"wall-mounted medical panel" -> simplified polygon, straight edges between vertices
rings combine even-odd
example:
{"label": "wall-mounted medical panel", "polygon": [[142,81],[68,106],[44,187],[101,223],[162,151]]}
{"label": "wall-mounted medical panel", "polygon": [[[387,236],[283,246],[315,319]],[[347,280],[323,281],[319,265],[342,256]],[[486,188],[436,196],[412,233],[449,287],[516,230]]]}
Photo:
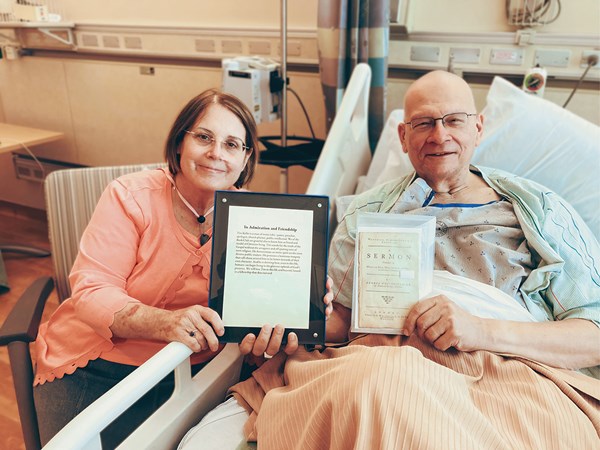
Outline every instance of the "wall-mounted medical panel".
{"label": "wall-mounted medical panel", "polygon": [[474,47],[470,48],[464,47],[450,47],[450,56],[453,60],[454,63],[473,64],[479,64],[480,60],[481,49]]}
{"label": "wall-mounted medical panel", "polygon": [[536,65],[540,65],[542,67],[568,67],[570,62],[571,52],[570,50],[536,50],[535,55],[534,61]]}
{"label": "wall-mounted medical panel", "polygon": [[415,45],[411,47],[410,57],[411,61],[424,62],[438,62],[440,57],[440,48],[435,46]]}
{"label": "wall-mounted medical panel", "polygon": [[523,61],[523,55],[524,51],[521,49],[499,48],[493,48],[490,53],[489,63],[492,65],[505,65],[518,66],[522,65]]}

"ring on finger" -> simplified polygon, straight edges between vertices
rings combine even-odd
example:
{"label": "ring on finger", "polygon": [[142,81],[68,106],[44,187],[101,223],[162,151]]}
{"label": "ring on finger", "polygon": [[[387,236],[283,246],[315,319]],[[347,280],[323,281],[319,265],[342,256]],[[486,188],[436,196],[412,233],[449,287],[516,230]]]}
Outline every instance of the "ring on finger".
{"label": "ring on finger", "polygon": [[196,333],[196,330],[191,330],[193,331],[188,331],[188,335],[191,337],[195,337]]}

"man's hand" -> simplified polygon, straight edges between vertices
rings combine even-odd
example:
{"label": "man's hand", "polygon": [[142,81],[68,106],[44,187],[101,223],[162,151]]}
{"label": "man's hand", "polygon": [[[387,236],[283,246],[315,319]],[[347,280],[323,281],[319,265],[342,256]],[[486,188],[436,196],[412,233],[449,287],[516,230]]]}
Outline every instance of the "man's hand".
{"label": "man's hand", "polygon": [[[240,352],[245,355],[252,353],[255,357],[264,355],[271,356],[275,355],[280,350],[284,334],[284,327],[278,324],[274,328],[269,325],[264,325],[259,333],[258,337],[251,333],[245,336],[239,346]],[[298,347],[298,339],[296,333],[290,332],[288,335],[287,343],[284,349],[285,353],[289,355],[295,352]]]}
{"label": "man's hand", "polygon": [[445,296],[440,295],[423,300],[415,304],[408,314],[403,330],[403,334],[409,335],[416,331],[419,336],[439,350],[444,351],[451,347],[461,351],[471,351],[480,349],[484,337],[483,320],[468,313],[458,306]]}

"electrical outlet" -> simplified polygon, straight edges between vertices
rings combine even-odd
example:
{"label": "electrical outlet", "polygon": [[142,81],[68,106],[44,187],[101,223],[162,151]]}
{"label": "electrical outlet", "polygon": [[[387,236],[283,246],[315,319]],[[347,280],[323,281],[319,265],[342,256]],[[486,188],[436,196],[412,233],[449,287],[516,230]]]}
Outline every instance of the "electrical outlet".
{"label": "electrical outlet", "polygon": [[540,49],[535,52],[534,60],[535,64],[538,64],[542,67],[568,67],[570,58],[571,52],[570,50],[556,50]]}
{"label": "electrical outlet", "polygon": [[140,74],[143,75],[154,75],[155,73],[155,68],[151,66],[140,66]]}
{"label": "electrical outlet", "polygon": [[4,55],[7,60],[16,60],[20,56],[19,51],[19,47],[10,45],[7,45],[3,47],[3,51]]}
{"label": "electrical outlet", "polygon": [[595,55],[597,61],[595,65],[590,68],[593,69],[600,69],[600,50],[596,50],[592,51],[583,51],[582,54],[580,65],[580,67],[584,68],[588,66],[588,58],[593,55]]}
{"label": "electrical outlet", "polygon": [[289,42],[287,46],[288,50],[287,52],[288,56],[297,56],[297,57],[301,56],[302,52],[302,47],[300,42]]}

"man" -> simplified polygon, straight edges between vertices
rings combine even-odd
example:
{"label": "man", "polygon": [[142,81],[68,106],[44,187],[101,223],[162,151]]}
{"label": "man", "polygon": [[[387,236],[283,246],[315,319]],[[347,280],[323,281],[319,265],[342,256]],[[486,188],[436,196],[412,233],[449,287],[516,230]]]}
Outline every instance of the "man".
{"label": "man", "polygon": [[[484,176],[471,168],[470,161],[482,135],[484,118],[476,114],[472,92],[464,80],[448,72],[434,71],[420,78],[407,91],[405,99],[405,123],[399,124],[399,134],[403,150],[409,157],[418,177],[425,181],[433,194],[430,204],[444,205],[453,204],[485,205],[490,202],[501,202],[505,196],[518,221],[512,225],[523,228],[521,242],[534,249],[545,263],[540,267],[523,268],[516,276],[520,292],[506,292],[519,298],[534,310],[541,309],[546,313],[545,322],[530,323],[483,320],[466,313],[446,298],[433,298],[417,304],[406,321],[405,331],[408,336],[414,331],[441,351],[453,347],[461,351],[484,350],[523,356],[552,366],[573,369],[592,367],[600,364],[600,278],[597,265],[571,266],[570,257],[579,260],[578,248],[572,249],[562,241],[561,228],[552,228],[550,204],[542,205],[543,201],[549,201],[558,208],[569,208],[554,195],[549,198],[534,185],[516,177],[509,179],[489,171]],[[345,263],[339,263],[335,253],[344,252],[354,253],[354,241],[346,239],[346,235],[354,236],[357,215],[349,212],[332,243],[330,275],[340,290],[336,302],[351,306],[351,277]],[[410,188],[413,176],[369,192],[354,204],[354,211],[366,211],[364,204],[370,204],[369,211],[390,212],[403,191]],[[598,244],[588,232],[583,238],[572,245],[582,248],[587,241],[598,264]],[[505,190],[513,185],[522,193],[516,198]],[[472,270],[470,277],[486,282],[478,270]],[[521,206],[524,196],[536,196],[531,204]],[[346,322],[335,332],[341,335],[348,328]],[[533,212],[535,223],[530,225],[527,216]],[[341,315],[348,321],[349,313],[345,310]],[[440,259],[440,245],[436,249],[436,258]],[[542,236],[536,233],[536,227],[542,230]],[[483,257],[479,264],[488,265]],[[442,264],[436,260],[436,269]],[[480,267],[470,259],[472,266]],[[341,260],[353,262],[346,257]],[[493,177],[486,181],[486,175]]]}
{"label": "man", "polygon": [[236,399],[251,414],[245,428],[250,439],[258,439],[261,449],[292,448],[314,449],[489,448],[592,448],[600,435],[600,381],[570,369],[582,369],[592,376],[600,363],[600,249],[596,240],[571,207],[556,195],[534,183],[503,172],[470,166],[471,157],[481,138],[485,118],[476,113],[472,92],[462,78],[437,70],[420,78],[408,89],[405,99],[405,122],[399,125],[399,138],[416,172],[363,193],[353,201],[331,241],[329,274],[334,282],[334,310],[327,324],[327,341],[345,343],[349,338],[357,216],[362,212],[435,215],[437,224],[435,268],[488,284],[509,296],[538,321],[528,322],[478,317],[443,295],[420,301],[410,310],[401,336],[371,335],[355,336],[350,344],[333,346],[321,352],[298,351],[287,357],[282,351],[258,369],[249,380],[232,387]]}

